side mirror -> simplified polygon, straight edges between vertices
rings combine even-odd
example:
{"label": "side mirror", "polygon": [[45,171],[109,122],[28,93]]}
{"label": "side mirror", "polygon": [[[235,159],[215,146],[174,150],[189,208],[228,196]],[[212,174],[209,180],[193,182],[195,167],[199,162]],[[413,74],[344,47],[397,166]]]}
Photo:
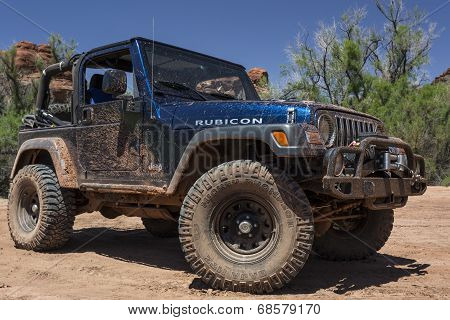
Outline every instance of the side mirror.
{"label": "side mirror", "polygon": [[103,78],[102,87],[102,91],[109,94],[116,95],[120,95],[125,93],[127,89],[127,77],[125,72],[121,70],[107,70],[104,74]]}

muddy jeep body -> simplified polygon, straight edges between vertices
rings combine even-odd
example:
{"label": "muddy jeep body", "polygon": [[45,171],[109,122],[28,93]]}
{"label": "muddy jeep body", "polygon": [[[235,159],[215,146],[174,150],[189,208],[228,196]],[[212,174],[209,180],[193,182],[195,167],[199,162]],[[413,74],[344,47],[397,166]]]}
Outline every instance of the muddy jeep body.
{"label": "muddy jeep body", "polygon": [[[86,212],[100,211],[105,217],[114,218],[120,215],[141,217],[149,231],[163,235],[177,234],[177,224],[186,259],[206,283],[223,289],[268,292],[290,281],[301,268],[309,253],[315,232],[319,246],[326,246],[328,232],[352,232],[353,225],[363,218],[366,224],[375,223],[385,215],[386,230],[392,227],[391,210],[405,205],[409,196],[422,195],[426,189],[423,158],[413,154],[410,146],[399,139],[386,136],[382,121],[369,115],[344,108],[312,102],[261,101],[241,66],[218,59],[140,38],[126,41],[104,46],[76,56],[69,61],[48,67],[42,76],[37,102],[37,114],[19,133],[20,146],[11,176],[13,182],[28,168],[30,179],[44,169],[54,173],[53,179],[61,191],[61,199],[70,198],[69,217]],[[227,69],[228,82],[240,77],[239,88],[247,97],[232,99],[217,87],[202,90],[218,79],[208,80],[190,90],[170,83],[169,88],[180,92],[181,98],[164,91],[159,83],[152,81],[153,64],[148,56],[156,47],[183,53]],[[131,98],[117,95],[112,100],[89,104],[87,97],[86,68],[96,60],[101,68],[122,69],[133,74],[134,94]],[[62,121],[47,111],[49,82],[54,75],[71,70],[73,79],[73,95],[66,119]],[[330,254],[330,249],[318,250],[323,256],[347,259],[364,257],[380,248],[378,238],[375,247],[358,254]],[[105,73],[102,86],[106,92],[119,93],[106,79],[120,87],[125,78]],[[291,251],[290,255],[278,256],[269,239],[278,232],[276,245]],[[235,196],[237,203],[214,202],[215,196],[229,189],[228,199]],[[21,201],[12,199],[11,211],[28,211],[20,205]],[[259,267],[252,269],[251,265],[264,265],[265,256],[273,257],[266,265],[280,263],[278,267]],[[279,188],[260,199],[259,186],[264,189]],[[215,218],[208,215],[223,205],[225,209]],[[37,191],[37,207],[42,208],[43,195]],[[231,217],[238,227],[232,227],[221,214]],[[260,235],[259,242],[252,244],[250,238]],[[113,56],[118,52],[126,52],[126,58]],[[240,265],[246,272],[233,273]],[[266,235],[259,223],[270,229]],[[222,264],[216,260],[229,254]],[[248,207],[245,211],[227,208]],[[9,223],[12,230],[21,224]],[[28,249],[36,249],[32,245],[21,245]],[[39,213],[34,220],[39,227]],[[338,221],[348,222],[345,228]],[[232,184],[247,186],[240,189]],[[253,178],[258,183],[248,184]],[[279,194],[271,200],[271,194]],[[42,245],[37,249],[48,249]]]}

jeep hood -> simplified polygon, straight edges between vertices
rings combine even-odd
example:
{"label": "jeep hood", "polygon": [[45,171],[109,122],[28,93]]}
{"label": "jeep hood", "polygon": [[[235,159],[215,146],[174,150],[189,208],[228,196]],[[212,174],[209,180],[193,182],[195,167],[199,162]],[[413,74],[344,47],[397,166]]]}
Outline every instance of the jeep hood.
{"label": "jeep hood", "polygon": [[210,127],[237,125],[256,125],[288,123],[290,118],[294,117],[296,123],[312,123],[314,114],[318,110],[327,110],[359,115],[380,121],[369,115],[357,112],[347,108],[310,102],[265,101],[190,101],[188,102],[176,102],[161,105],[161,117],[167,122],[171,123],[174,129],[192,128],[199,129]]}

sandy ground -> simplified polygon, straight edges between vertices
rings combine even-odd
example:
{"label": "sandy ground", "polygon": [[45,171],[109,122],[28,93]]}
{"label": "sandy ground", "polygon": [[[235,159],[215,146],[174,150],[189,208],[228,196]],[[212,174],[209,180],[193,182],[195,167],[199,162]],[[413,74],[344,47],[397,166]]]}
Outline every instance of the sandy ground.
{"label": "sandy ground", "polygon": [[204,286],[196,275],[192,274],[181,253],[177,239],[168,240],[155,238],[146,232],[137,218],[119,218],[115,220],[107,220],[97,213],[84,215],[77,217],[74,236],[65,249],[51,253],[36,253],[15,249],[9,235],[6,218],[6,200],[0,200],[0,299],[217,299],[250,299],[254,298],[295,299],[450,299],[450,188],[431,187],[423,197],[411,198],[407,206],[396,211],[395,224],[392,236],[380,254],[361,262],[328,262],[312,256],[300,274],[290,285],[274,295],[256,296],[240,293],[214,291]]}

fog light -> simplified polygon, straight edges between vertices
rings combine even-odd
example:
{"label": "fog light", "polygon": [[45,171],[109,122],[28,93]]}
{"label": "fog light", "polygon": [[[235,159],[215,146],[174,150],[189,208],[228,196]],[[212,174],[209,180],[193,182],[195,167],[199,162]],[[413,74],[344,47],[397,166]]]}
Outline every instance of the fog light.
{"label": "fog light", "polygon": [[340,152],[336,157],[334,171],[335,176],[340,176],[342,173],[345,167],[344,162],[344,158],[342,154]]}
{"label": "fog light", "polygon": [[288,140],[286,134],[282,131],[273,131],[272,134],[274,138],[280,146],[284,146],[285,147],[289,145],[288,142]]}

